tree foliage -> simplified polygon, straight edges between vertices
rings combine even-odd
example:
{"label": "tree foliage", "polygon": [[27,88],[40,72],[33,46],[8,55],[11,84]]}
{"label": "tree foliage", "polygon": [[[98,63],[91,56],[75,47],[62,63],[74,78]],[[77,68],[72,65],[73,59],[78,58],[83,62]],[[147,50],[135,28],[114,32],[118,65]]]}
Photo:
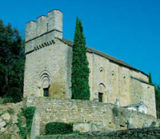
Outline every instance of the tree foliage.
{"label": "tree foliage", "polygon": [[150,72],[149,75],[149,83],[152,84],[153,84],[152,80],[152,76]]}
{"label": "tree foliage", "polygon": [[23,78],[24,60],[24,48],[23,41],[20,36],[18,31],[17,30],[12,28],[10,24],[8,25],[4,25],[1,19],[0,22],[0,97],[6,97],[10,98],[15,102],[20,101],[22,97],[23,83]]}
{"label": "tree foliage", "polygon": [[30,135],[31,131],[32,124],[35,111],[36,108],[32,106],[28,107],[22,108],[20,113],[18,114],[17,125],[19,129],[19,135],[20,135],[22,139],[28,139]]}
{"label": "tree foliage", "polygon": [[160,86],[155,86],[155,91],[156,103],[157,117],[159,120],[160,116]]}
{"label": "tree foliage", "polygon": [[74,38],[73,52],[72,63],[72,76],[71,80],[72,84],[72,98],[74,99],[78,99],[89,100],[90,96],[89,85],[89,71],[88,64],[89,64],[87,59],[86,52],[86,43],[85,38],[83,34],[83,29],[81,21],[77,18],[76,23],[75,33]]}
{"label": "tree foliage", "polygon": [[49,122],[51,123],[47,123],[45,127],[45,133],[46,135],[61,134],[66,134],[73,133],[73,124],[64,123],[60,122]]}
{"label": "tree foliage", "polygon": [[156,104],[157,118],[160,118],[160,86],[158,86],[154,84],[153,84],[152,79],[151,73],[149,73],[149,83],[150,83],[154,85],[155,87],[155,94]]}

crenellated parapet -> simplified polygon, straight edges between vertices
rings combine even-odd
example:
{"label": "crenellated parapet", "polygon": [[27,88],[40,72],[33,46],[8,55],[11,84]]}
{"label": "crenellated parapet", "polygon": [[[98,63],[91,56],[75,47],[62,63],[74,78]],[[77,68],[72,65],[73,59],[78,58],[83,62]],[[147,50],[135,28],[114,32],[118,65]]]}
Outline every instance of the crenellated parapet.
{"label": "crenellated parapet", "polygon": [[36,23],[35,21],[31,21],[27,23],[26,26],[25,37],[25,41],[31,40],[31,39],[36,37],[36,26],[37,28]]}
{"label": "crenellated parapet", "polygon": [[37,18],[36,30],[35,33],[36,31],[36,36],[39,36],[43,34],[48,31],[47,29],[48,23],[47,19],[48,21],[47,16],[41,16]]}
{"label": "crenellated parapet", "polygon": [[28,42],[37,38],[41,37],[41,36],[52,32],[52,35],[53,37],[62,38],[62,34],[63,30],[62,31],[63,25],[62,20],[63,16],[62,12],[58,10],[53,10],[48,13],[48,16],[42,16],[38,17],[36,21],[31,21],[26,24],[25,39],[26,42]]}

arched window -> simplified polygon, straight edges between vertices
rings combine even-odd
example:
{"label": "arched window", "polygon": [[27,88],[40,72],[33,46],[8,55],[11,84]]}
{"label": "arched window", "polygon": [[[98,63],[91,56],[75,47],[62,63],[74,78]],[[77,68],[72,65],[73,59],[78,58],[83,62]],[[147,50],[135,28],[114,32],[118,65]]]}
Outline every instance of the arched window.
{"label": "arched window", "polygon": [[99,86],[99,91],[105,91],[105,87],[106,88],[104,84],[102,83],[100,83]]}
{"label": "arched window", "polygon": [[99,70],[100,72],[104,72],[104,68],[102,67],[100,67]]}

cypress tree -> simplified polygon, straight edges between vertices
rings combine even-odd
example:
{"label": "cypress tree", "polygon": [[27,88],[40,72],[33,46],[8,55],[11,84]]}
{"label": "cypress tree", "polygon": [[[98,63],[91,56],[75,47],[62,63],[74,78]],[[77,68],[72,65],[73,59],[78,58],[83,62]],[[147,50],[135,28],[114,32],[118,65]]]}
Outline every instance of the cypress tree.
{"label": "cypress tree", "polygon": [[159,120],[160,116],[160,86],[155,86],[155,91],[156,105],[157,117]]}
{"label": "cypress tree", "polygon": [[149,83],[152,84],[153,84],[152,80],[152,76],[150,72],[149,75]]}
{"label": "cypress tree", "polygon": [[72,87],[72,98],[74,99],[78,99],[89,100],[90,96],[89,83],[89,71],[88,64],[89,64],[87,59],[86,52],[86,43],[85,38],[83,34],[83,29],[81,21],[77,18],[76,23],[75,33],[74,38],[74,42],[72,52],[73,50],[72,63],[72,75],[71,79]]}

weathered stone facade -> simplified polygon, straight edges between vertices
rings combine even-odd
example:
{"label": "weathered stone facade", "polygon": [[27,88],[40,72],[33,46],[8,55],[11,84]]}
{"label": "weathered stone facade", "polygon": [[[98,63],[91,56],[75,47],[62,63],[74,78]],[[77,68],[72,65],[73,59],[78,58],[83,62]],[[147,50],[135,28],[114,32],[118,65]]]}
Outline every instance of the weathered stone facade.
{"label": "weathered stone facade", "polygon": [[[49,12],[48,16],[42,16],[38,18],[36,22],[32,21],[27,23],[26,27],[25,50],[26,56],[24,80],[24,97],[33,96],[37,97],[40,96],[44,96],[44,91],[49,92],[49,97],[56,98],[71,98],[71,74],[72,52],[72,42],[67,40],[63,38],[62,21],[62,14],[59,10],[54,10]],[[89,63],[90,74],[89,78],[90,92],[90,100],[97,101],[99,93],[103,94],[102,95],[102,101],[105,103],[115,103],[117,97],[119,98],[121,107],[132,104],[138,103],[141,97],[148,108],[148,113],[156,117],[155,100],[155,93],[154,86],[149,84],[147,75],[141,71],[134,68],[122,61],[112,57],[108,55],[95,50],[88,48],[87,51],[87,56]]]}

